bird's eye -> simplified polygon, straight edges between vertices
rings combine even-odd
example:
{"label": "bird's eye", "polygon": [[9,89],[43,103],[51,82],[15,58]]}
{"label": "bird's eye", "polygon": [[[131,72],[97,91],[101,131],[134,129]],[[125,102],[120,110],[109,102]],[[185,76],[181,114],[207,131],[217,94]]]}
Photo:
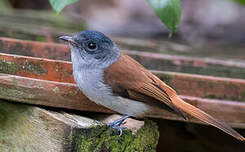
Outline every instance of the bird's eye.
{"label": "bird's eye", "polygon": [[95,43],[91,42],[90,41],[87,45],[87,47],[91,50],[95,50],[97,47]]}

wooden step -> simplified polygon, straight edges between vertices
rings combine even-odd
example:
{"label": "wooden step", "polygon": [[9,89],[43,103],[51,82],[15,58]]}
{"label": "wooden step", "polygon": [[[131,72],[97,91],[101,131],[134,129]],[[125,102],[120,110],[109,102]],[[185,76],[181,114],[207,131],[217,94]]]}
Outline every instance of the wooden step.
{"label": "wooden step", "polygon": [[57,15],[55,13],[47,11],[22,10],[10,10],[4,11],[0,10],[0,35],[2,36],[22,39],[29,40],[43,41],[48,42],[53,42],[57,41],[57,37],[62,34],[69,33],[73,33],[86,29],[86,25],[85,25],[83,20],[82,19],[78,19],[71,16],[68,17],[63,14]]}
{"label": "wooden step", "polygon": [[[199,58],[195,58],[164,54],[145,52],[123,50],[121,51],[126,53],[135,59],[148,69],[164,71],[180,72],[194,74],[209,75],[222,77],[241,78],[245,79],[245,63],[241,62],[229,61],[218,60],[205,58],[206,59]],[[65,45],[54,43],[46,43],[30,41],[21,40],[6,38],[0,38],[0,52],[4,53],[22,55],[34,57],[46,58],[50,59],[70,61],[70,53],[69,48]]]}
{"label": "wooden step", "polygon": [[[18,102],[39,105],[49,106],[59,108],[73,109],[77,110],[86,111],[102,112],[107,113],[116,113],[112,111],[96,104],[88,99],[78,88],[75,84],[35,79],[10,75],[6,75],[2,74],[0,77],[0,98],[3,99]],[[245,128],[245,103],[226,101],[206,99],[195,97],[182,96],[183,99],[188,102],[203,110],[217,118],[225,121],[234,127]],[[163,115],[151,115],[151,117],[168,119],[175,120],[179,120],[184,121],[182,118],[166,111]],[[189,122],[202,123],[195,119],[187,117]]]}
{"label": "wooden step", "polygon": [[[16,152],[80,152],[103,151],[115,151],[122,152],[125,148],[129,151],[147,151],[146,150],[156,151],[156,147],[158,142],[159,134],[156,124],[149,120],[143,121],[136,120],[129,118],[123,126],[129,128],[124,131],[122,136],[118,136],[118,131],[105,125],[105,123],[111,122],[119,118],[119,115],[111,115],[93,114],[93,117],[72,114],[55,109],[55,111],[45,109],[28,105],[19,104],[15,104],[0,100],[0,151],[3,152],[7,151]],[[92,118],[96,117],[96,119]],[[142,144],[135,144],[140,143]]]}
{"label": "wooden step", "polygon": [[[210,98],[226,100],[245,101],[245,80],[239,79],[225,78],[209,76],[194,75],[188,74],[167,72],[153,71],[159,78],[175,89],[178,93],[182,95],[199,97],[204,98]],[[12,55],[0,53],[0,72],[2,73],[27,77],[46,80],[61,82],[74,83],[72,72],[72,66],[71,62],[65,61],[40,58]]]}

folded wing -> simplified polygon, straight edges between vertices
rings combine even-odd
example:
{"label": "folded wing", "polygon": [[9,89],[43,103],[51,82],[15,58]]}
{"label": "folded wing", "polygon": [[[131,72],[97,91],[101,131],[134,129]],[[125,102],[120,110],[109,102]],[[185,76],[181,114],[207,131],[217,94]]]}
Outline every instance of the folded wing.
{"label": "folded wing", "polygon": [[223,131],[239,140],[245,141],[245,138],[233,129],[223,122],[217,120],[211,116],[199,109],[187,103],[178,97],[175,91],[146,69],[136,61],[127,55],[121,54],[119,60],[106,69],[104,75],[104,80],[112,89],[114,93],[125,98],[127,98],[151,104],[155,103],[162,104],[165,109],[175,113],[185,118],[181,111],[183,111],[198,119],[222,130]]}

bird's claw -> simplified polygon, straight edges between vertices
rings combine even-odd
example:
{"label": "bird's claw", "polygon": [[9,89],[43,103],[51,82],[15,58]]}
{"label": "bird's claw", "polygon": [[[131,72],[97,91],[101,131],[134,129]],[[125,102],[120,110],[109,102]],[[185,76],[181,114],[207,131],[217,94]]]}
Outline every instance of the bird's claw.
{"label": "bird's claw", "polygon": [[112,128],[117,129],[119,132],[119,138],[122,134],[124,129],[126,129],[126,127],[114,126],[112,126]]}
{"label": "bird's claw", "polygon": [[121,136],[123,132],[123,129],[126,129],[126,127],[120,127],[120,126],[123,122],[123,121],[129,117],[130,116],[123,116],[123,117],[113,122],[108,124],[108,126],[118,130],[119,132],[119,136]]}

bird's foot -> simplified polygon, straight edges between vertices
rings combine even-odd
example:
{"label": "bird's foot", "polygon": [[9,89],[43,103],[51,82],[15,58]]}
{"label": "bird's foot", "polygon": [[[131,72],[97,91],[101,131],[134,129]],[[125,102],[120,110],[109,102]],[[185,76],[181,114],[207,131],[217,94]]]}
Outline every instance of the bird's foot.
{"label": "bird's foot", "polygon": [[120,126],[123,122],[125,120],[131,116],[125,115],[127,116],[124,116],[121,118],[113,122],[108,124],[108,126],[118,130],[119,132],[119,136],[121,136],[123,132],[123,129],[125,129],[125,127],[120,127]]}

